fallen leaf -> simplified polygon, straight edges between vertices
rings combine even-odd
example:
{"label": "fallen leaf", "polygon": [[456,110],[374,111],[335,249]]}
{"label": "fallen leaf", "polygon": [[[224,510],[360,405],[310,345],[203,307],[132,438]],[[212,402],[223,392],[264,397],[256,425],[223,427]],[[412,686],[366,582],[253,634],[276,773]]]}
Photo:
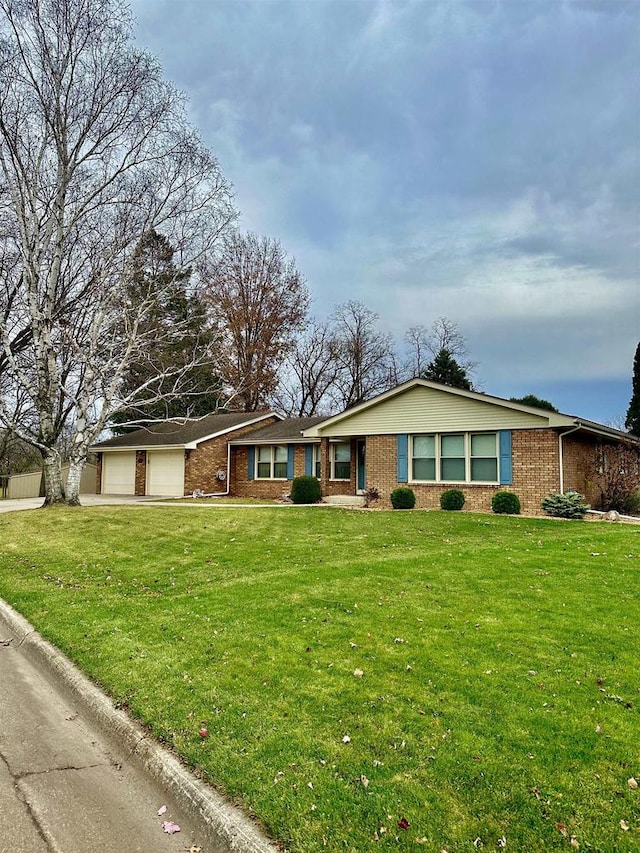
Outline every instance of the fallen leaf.
{"label": "fallen leaf", "polygon": [[624,820],[620,820],[620,826],[623,831],[627,831],[629,830],[629,826]]}
{"label": "fallen leaf", "polygon": [[158,809],[157,814],[159,816],[160,816],[166,813],[167,809],[167,805],[163,805]]}
{"label": "fallen leaf", "polygon": [[405,817],[402,817],[397,823],[398,828],[402,829],[403,830],[407,830],[411,826],[410,825],[408,821]]}
{"label": "fallen leaf", "polygon": [[350,736],[346,735],[342,737],[342,742],[346,744],[351,742],[351,740]]}
{"label": "fallen leaf", "polygon": [[367,788],[369,785],[369,780],[363,773],[360,778],[361,784],[362,782],[363,787]]}
{"label": "fallen leaf", "polygon": [[363,670],[356,668],[353,673],[354,676],[358,677],[362,677],[364,674]]}
{"label": "fallen leaf", "polygon": [[202,849],[200,846],[192,845],[189,849],[188,853],[201,853]]}
{"label": "fallen leaf", "polygon": [[598,724],[595,729],[595,732],[599,734],[602,732],[601,726]]}
{"label": "fallen leaf", "polygon": [[171,835],[180,832],[180,826],[170,821],[166,821],[162,823],[162,828],[164,832]]}
{"label": "fallen leaf", "polygon": [[497,847],[502,849],[506,848],[507,844],[507,841],[505,836],[501,836],[503,837],[498,838],[496,844],[497,842]]}
{"label": "fallen leaf", "polygon": [[575,849],[579,849],[580,846],[576,836],[571,836],[570,842],[570,846]]}
{"label": "fallen leaf", "polygon": [[397,637],[394,639],[394,643],[399,644],[403,644],[406,642],[403,638],[399,637]]}
{"label": "fallen leaf", "polygon": [[629,788],[633,790],[637,790],[638,788],[638,784],[637,780],[633,777],[628,778],[628,784]]}
{"label": "fallen leaf", "polygon": [[565,838],[567,835],[567,828],[565,824],[560,822],[556,823],[556,828]]}

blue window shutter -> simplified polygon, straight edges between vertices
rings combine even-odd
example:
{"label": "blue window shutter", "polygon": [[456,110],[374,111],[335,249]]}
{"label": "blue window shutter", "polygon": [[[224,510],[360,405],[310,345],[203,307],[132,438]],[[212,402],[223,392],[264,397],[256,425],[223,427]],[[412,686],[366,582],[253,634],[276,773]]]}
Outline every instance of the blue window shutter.
{"label": "blue window shutter", "polygon": [[250,446],[248,449],[248,467],[247,476],[248,480],[253,480],[255,473],[255,446]]}
{"label": "blue window shutter", "polygon": [[503,430],[499,432],[500,479],[500,485],[511,485],[513,481],[512,466],[512,434],[510,430]]}
{"label": "blue window shutter", "polygon": [[408,482],[408,435],[404,434],[399,434],[397,437],[397,482],[404,483]]}
{"label": "blue window shutter", "polygon": [[313,445],[305,445],[305,476],[313,476]]}
{"label": "blue window shutter", "polygon": [[288,444],[287,449],[287,479],[291,481],[294,477],[294,459],[295,445],[291,444]]}

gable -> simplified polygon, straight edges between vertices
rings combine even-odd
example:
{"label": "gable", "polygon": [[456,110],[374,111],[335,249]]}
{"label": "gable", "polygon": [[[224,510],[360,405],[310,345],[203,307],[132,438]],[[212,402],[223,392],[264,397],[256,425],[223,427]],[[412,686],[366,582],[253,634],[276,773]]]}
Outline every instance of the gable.
{"label": "gable", "polygon": [[534,428],[549,427],[549,417],[531,413],[490,401],[454,394],[447,391],[418,385],[409,387],[403,392],[382,400],[375,405],[364,408],[325,426],[319,425],[316,434],[323,436],[366,435],[426,432],[442,432]]}

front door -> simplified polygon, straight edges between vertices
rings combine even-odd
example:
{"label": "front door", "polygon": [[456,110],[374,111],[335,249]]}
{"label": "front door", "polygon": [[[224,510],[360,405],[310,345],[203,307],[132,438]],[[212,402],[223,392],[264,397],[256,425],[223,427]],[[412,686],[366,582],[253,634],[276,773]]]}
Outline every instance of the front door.
{"label": "front door", "polygon": [[363,439],[357,441],[357,491],[364,491],[366,480],[365,464],[366,448],[366,441]]}

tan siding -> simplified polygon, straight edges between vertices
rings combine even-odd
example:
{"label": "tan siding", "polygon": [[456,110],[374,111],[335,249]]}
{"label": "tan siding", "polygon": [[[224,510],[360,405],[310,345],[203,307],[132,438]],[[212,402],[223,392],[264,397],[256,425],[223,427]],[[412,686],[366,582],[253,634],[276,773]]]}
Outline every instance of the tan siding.
{"label": "tan siding", "polygon": [[395,433],[448,432],[478,430],[537,428],[548,426],[548,418],[505,408],[495,403],[479,401],[453,395],[447,392],[421,387],[416,387],[368,409],[319,430],[322,436],[381,435]]}

